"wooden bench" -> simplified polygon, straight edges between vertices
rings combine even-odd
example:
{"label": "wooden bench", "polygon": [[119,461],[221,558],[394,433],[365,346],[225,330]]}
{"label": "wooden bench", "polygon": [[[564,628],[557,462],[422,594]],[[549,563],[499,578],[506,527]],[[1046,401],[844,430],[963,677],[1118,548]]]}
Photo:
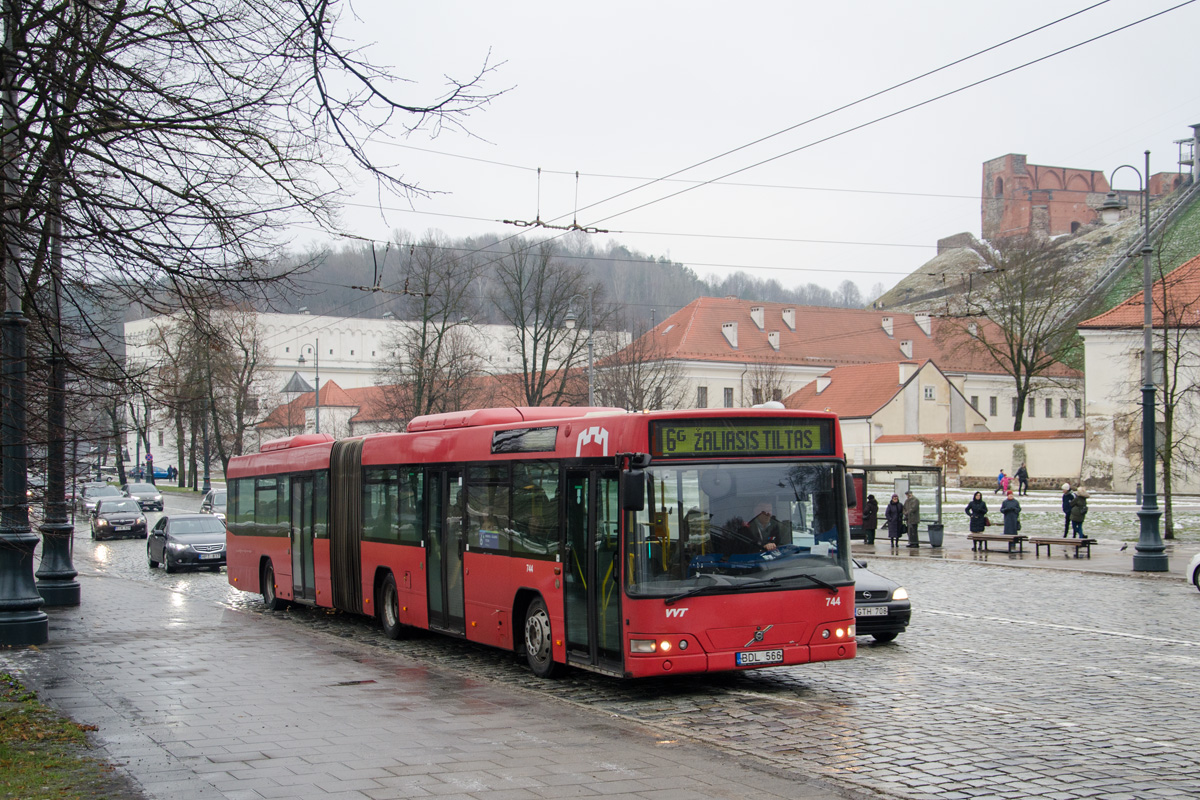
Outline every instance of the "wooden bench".
{"label": "wooden bench", "polygon": [[1048,557],[1051,553],[1051,546],[1058,545],[1075,548],[1075,554],[1077,558],[1081,548],[1085,550],[1088,558],[1090,558],[1090,546],[1096,544],[1097,540],[1090,538],[1058,537],[1034,537],[1029,539],[1035,546],[1035,556],[1040,555],[1040,546],[1046,546]]}
{"label": "wooden bench", "polygon": [[1001,534],[977,533],[969,533],[968,538],[972,543],[972,549],[976,551],[980,550],[988,551],[988,542],[1002,542],[1007,543],[1009,552],[1012,552],[1014,543],[1017,547],[1018,551],[1023,553],[1023,543],[1029,539],[1024,535],[1018,535],[1012,536]]}

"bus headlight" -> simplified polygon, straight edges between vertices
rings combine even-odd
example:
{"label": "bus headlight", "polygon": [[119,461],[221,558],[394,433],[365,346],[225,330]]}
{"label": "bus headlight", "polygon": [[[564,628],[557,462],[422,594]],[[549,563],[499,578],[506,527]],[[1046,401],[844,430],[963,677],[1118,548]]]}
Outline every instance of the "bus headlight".
{"label": "bus headlight", "polygon": [[657,642],[652,639],[632,639],[630,642],[630,652],[636,654],[651,654],[656,652]]}

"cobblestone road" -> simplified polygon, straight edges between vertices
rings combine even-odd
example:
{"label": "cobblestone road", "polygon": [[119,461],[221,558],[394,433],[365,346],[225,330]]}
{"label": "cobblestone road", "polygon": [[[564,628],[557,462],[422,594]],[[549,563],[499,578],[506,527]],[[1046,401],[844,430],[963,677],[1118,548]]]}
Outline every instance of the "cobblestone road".
{"label": "cobblestone road", "polygon": [[148,582],[265,617],[270,623],[370,645],[346,649],[345,656],[379,663],[399,653],[603,713],[635,720],[661,731],[665,738],[692,739],[788,770],[801,770],[858,791],[900,798],[1200,798],[1196,756],[1200,740],[1200,594],[1182,582],[912,559],[873,559],[872,568],[907,585],[913,597],[914,624],[893,644],[875,645],[863,637],[856,661],[663,681],[623,682],[577,672],[553,684],[537,680],[514,655],[428,634],[392,643],[371,620],[313,610],[264,611],[257,598],[228,588],[224,574],[167,575],[147,568],[141,540],[93,544],[83,531],[76,551],[115,576]]}

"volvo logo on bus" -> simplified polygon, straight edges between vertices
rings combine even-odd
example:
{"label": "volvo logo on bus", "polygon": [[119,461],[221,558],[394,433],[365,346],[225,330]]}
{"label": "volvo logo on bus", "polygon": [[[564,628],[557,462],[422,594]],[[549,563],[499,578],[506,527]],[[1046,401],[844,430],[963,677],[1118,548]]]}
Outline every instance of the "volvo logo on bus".
{"label": "volvo logo on bus", "polygon": [[595,444],[600,445],[602,451],[600,455],[608,457],[608,447],[609,433],[604,427],[590,427],[581,432],[577,441],[576,458],[581,456],[584,445],[591,444]]}
{"label": "volvo logo on bus", "polygon": [[772,624],[764,628],[757,628],[753,638],[744,645],[745,647],[749,647],[756,643],[760,643],[764,640],[765,634],[775,626]]}

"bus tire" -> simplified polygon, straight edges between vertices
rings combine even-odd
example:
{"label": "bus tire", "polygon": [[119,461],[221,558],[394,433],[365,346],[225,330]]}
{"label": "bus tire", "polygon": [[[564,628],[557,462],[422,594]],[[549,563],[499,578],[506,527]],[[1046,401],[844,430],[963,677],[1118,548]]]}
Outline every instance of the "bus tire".
{"label": "bus tire", "polygon": [[530,604],[525,617],[525,649],[527,661],[533,673],[540,678],[549,678],[554,677],[561,672],[561,665],[553,660],[553,639],[551,622],[545,602],[541,597],[537,597]]}
{"label": "bus tire", "polygon": [[275,584],[275,575],[272,564],[269,560],[263,565],[262,571],[260,588],[264,605],[270,610],[275,611],[283,610],[286,606],[286,601],[281,600],[277,594]]}
{"label": "bus tire", "polygon": [[399,613],[398,592],[394,576],[389,572],[381,586],[377,602],[377,607],[384,634],[390,639],[395,640],[401,638],[402,631],[404,626],[399,619]]}

